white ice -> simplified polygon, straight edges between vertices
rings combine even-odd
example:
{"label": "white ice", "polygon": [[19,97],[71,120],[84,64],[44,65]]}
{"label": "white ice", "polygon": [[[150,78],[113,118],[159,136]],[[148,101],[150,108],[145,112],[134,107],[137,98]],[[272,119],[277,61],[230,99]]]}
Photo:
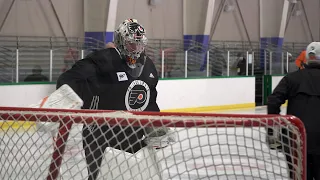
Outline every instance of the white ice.
{"label": "white ice", "polygon": [[[193,179],[234,179],[238,180],[247,179],[288,179],[287,166],[282,153],[268,149],[265,143],[265,131],[263,127],[257,128],[245,128],[237,127],[235,128],[195,128],[187,129],[177,128],[178,135],[176,143],[162,150],[158,150],[157,153],[162,165],[164,179],[180,180]],[[31,179],[46,179],[53,149],[52,140],[48,135],[42,133],[36,132],[32,129],[26,130],[21,129],[19,130],[9,130],[4,132],[0,132],[0,179],[10,179],[14,180]],[[64,153],[60,179],[70,180],[73,179],[78,180],[87,179],[87,172],[84,154],[82,147],[81,126],[73,126],[72,134],[70,134],[65,154]],[[266,114],[265,108],[256,108],[254,109],[218,112],[220,113],[243,114]]]}

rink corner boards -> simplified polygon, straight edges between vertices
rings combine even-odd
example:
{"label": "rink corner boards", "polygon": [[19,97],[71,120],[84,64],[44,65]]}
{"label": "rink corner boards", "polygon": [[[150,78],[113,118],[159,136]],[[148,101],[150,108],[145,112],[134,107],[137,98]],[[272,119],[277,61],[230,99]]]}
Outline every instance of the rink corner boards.
{"label": "rink corner boards", "polygon": [[[255,108],[255,103],[246,103],[244,104],[235,104],[229,105],[209,106],[199,107],[185,108],[173,109],[163,110],[160,112],[217,112],[222,111],[233,110],[244,109]],[[34,130],[35,126],[35,122],[17,121],[0,121],[0,131],[7,131],[11,129],[12,130],[21,131],[25,131]]]}

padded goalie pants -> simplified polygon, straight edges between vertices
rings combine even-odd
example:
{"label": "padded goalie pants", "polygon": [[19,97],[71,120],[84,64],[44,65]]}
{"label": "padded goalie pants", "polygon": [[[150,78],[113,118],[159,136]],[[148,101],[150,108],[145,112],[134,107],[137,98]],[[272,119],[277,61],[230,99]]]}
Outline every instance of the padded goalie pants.
{"label": "padded goalie pants", "polygon": [[320,180],[320,155],[312,154],[308,154],[307,157],[307,180]]}
{"label": "padded goalie pants", "polygon": [[[320,155],[311,154],[307,154],[307,180],[320,180]],[[286,158],[289,170],[290,179],[295,179],[294,176],[294,170],[292,164],[292,160],[291,156],[290,156],[286,154]]]}
{"label": "padded goalie pants", "polygon": [[144,134],[144,129],[140,127],[136,127],[128,126],[124,127],[118,126],[100,125],[102,126],[94,125],[84,125],[82,133],[83,139],[83,147],[85,151],[86,160],[88,171],[88,180],[95,180],[98,176],[99,170],[101,166],[102,158],[104,157],[104,153],[107,147],[110,147],[128,152],[129,153],[135,153],[141,149],[146,146],[145,142],[141,140]]}
{"label": "padded goalie pants", "polygon": [[293,145],[290,140],[293,136],[294,135],[290,132],[289,134],[287,130],[283,128],[282,130],[281,128],[280,141],[281,143],[282,141],[282,151],[284,154],[286,158],[287,166],[289,173],[289,178],[292,180],[294,179],[294,173],[295,169],[293,167],[293,158],[291,157],[295,157],[293,155],[294,152],[292,152]]}

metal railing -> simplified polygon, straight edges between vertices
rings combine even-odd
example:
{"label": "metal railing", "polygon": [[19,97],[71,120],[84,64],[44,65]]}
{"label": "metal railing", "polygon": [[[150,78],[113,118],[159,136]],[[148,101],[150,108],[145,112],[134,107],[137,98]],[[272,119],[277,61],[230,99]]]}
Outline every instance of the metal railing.
{"label": "metal railing", "polygon": [[[302,47],[306,47],[307,43],[301,44],[285,43],[281,49],[270,43],[262,44],[259,42],[251,42],[250,46],[248,42],[216,41],[210,42],[209,47],[194,41],[186,42],[182,40],[172,40],[150,39],[148,45],[146,52],[154,62],[161,78],[177,78],[200,77],[231,76],[244,76],[255,75],[258,71],[262,71],[262,74],[282,74],[293,71],[297,69],[294,65],[294,58],[299,55]],[[31,74],[32,68],[36,65],[42,66],[43,71],[43,75],[47,76],[50,81],[56,81],[61,73],[72,66],[76,61],[84,57],[94,49],[104,48],[105,43],[91,38],[55,37],[28,37],[0,36],[0,82],[22,82],[27,75]],[[290,59],[289,53],[294,56]]]}
{"label": "metal railing", "polygon": [[0,71],[1,73],[0,77],[0,81],[5,81],[9,80],[9,81],[13,82],[13,76],[8,75],[13,73],[13,60],[15,55],[13,51],[10,49],[4,47],[0,47]]}

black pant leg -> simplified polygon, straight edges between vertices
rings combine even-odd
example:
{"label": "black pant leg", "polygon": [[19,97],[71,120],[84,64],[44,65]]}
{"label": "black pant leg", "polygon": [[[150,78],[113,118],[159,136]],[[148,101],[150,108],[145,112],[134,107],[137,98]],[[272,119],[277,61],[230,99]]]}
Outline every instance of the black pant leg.
{"label": "black pant leg", "polygon": [[307,180],[320,180],[320,155],[316,154],[308,154],[307,157]]}
{"label": "black pant leg", "polygon": [[126,127],[116,126],[110,126],[106,125],[98,126],[95,125],[89,126],[84,125],[83,130],[83,147],[85,151],[86,160],[88,168],[89,180],[95,180],[99,174],[99,170],[101,166],[102,158],[104,157],[104,153],[107,147],[111,147],[116,149],[125,151],[129,153],[135,153],[141,149],[146,146],[145,142],[140,140],[144,134],[144,130],[140,127],[124,126]]}
{"label": "black pant leg", "polygon": [[313,164],[312,166],[313,162],[312,154],[307,154],[307,163],[306,161],[307,165],[307,180],[313,180],[313,173],[314,175],[313,170],[313,168],[312,170]]}
{"label": "black pant leg", "polygon": [[84,124],[82,136],[83,134],[83,147],[85,151],[86,160],[88,172],[88,180],[94,180],[97,178],[101,164],[105,149],[108,147],[108,143],[105,138],[104,134],[103,134],[106,129],[107,128],[103,126],[99,127],[95,125],[89,126],[85,125]]}
{"label": "black pant leg", "polygon": [[110,134],[106,134],[106,139],[110,139],[110,143],[111,147],[128,152],[129,153],[135,153],[141,149],[146,146],[145,142],[141,140],[144,134],[144,130],[140,127],[124,126],[126,127],[117,126],[113,126],[115,127],[112,127],[112,131],[115,136],[111,139],[110,137],[114,135]]}
{"label": "black pant leg", "polygon": [[314,174],[313,176],[315,180],[320,180],[320,155],[318,154],[316,155],[314,155],[313,162],[313,167],[314,165],[313,170]]}
{"label": "black pant leg", "polygon": [[293,136],[292,133],[288,133],[287,129],[283,129],[285,128],[281,129],[280,140],[282,144],[282,150],[286,158],[286,161],[289,173],[289,177],[290,179],[294,179],[294,174],[293,157],[292,150],[291,150],[293,147],[290,141],[290,140]]}

